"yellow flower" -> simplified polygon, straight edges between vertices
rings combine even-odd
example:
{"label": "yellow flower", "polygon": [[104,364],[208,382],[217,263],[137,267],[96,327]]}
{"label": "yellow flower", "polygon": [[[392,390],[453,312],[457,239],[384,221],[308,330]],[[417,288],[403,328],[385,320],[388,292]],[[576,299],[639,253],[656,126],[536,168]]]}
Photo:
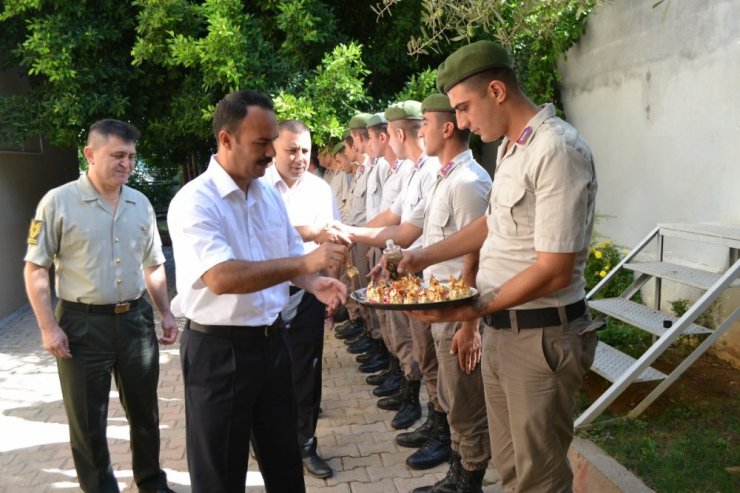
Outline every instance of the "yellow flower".
{"label": "yellow flower", "polygon": [[601,270],[603,271],[600,271],[599,276],[603,278],[604,277],[608,274],[607,273],[605,270]]}
{"label": "yellow flower", "polygon": [[599,250],[594,250],[594,257],[597,259],[601,259],[603,256],[602,252]]}

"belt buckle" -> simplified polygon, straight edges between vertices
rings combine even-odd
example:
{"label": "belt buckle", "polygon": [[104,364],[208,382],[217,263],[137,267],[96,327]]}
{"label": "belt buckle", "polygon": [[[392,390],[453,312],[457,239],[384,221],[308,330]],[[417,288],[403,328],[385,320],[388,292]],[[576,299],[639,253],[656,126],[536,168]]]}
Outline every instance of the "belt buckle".
{"label": "belt buckle", "polygon": [[125,302],[123,303],[119,303],[114,306],[114,313],[117,314],[121,314],[130,311],[131,307],[131,303],[129,302]]}

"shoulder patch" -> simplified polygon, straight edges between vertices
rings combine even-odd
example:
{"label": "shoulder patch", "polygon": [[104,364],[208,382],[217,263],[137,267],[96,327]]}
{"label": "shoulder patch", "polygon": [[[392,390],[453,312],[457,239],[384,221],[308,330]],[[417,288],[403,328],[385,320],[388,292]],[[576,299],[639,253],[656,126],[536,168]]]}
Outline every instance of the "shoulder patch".
{"label": "shoulder patch", "polygon": [[38,245],[38,238],[43,228],[43,221],[33,219],[30,224],[29,229],[27,240],[27,245]]}

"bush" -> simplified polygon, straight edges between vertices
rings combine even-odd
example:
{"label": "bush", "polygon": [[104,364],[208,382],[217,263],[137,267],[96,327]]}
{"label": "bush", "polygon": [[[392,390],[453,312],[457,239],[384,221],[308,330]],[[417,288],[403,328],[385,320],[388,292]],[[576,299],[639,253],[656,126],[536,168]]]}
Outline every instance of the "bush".
{"label": "bush", "polygon": [[[584,274],[586,282],[586,291],[588,292],[600,282],[623,258],[623,253],[609,240],[598,243],[592,247],[586,264]],[[628,270],[621,270],[615,277],[594,296],[594,299],[617,297],[634,281],[634,276],[632,272]]]}

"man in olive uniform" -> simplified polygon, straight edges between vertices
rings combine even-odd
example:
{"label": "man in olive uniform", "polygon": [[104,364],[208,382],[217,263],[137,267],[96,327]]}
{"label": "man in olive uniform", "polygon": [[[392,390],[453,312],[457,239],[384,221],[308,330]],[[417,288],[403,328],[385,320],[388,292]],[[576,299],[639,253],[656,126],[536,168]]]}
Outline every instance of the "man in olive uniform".
{"label": "man in olive uniform", "polygon": [[[80,486],[86,492],[119,492],[110,459],[106,437],[108,405],[112,373],[131,428],[131,447],[134,478],[140,492],[169,492],[159,461],[160,444],[157,393],[159,358],[152,308],[142,295],[146,289],[162,317],[163,336],[158,342],[172,345],[179,331],[170,308],[162,249],[153,208],[145,196],[125,185],[135,165],[137,129],[119,120],[102,120],[92,125],[84,152],[89,168],[80,178],[48,192],[40,202],[29,233],[24,275],[27,293],[41,331],[43,348],[56,357],[65,408],[69,423],[72,452]],[[54,263],[58,304],[52,313],[48,269]]]}
{"label": "man in olive uniform", "polygon": [[591,151],[576,129],[556,116],[553,105],[536,106],[523,92],[517,80],[509,54],[502,47],[490,41],[480,41],[458,49],[438,67],[437,88],[448,95],[460,128],[469,128],[487,143],[504,136],[498,151],[495,176],[488,213],[448,239],[405,256],[398,268],[413,271],[452,257],[480,251],[477,285],[482,295],[471,305],[414,313],[426,322],[473,320],[483,316],[482,358],[481,362],[493,463],[501,476],[503,491],[572,492],[573,477],[566,454],[572,441],[576,393],[593,360],[596,344],[595,329],[602,325],[591,320],[584,300],[585,284],[583,274],[593,227],[597,184]]}

